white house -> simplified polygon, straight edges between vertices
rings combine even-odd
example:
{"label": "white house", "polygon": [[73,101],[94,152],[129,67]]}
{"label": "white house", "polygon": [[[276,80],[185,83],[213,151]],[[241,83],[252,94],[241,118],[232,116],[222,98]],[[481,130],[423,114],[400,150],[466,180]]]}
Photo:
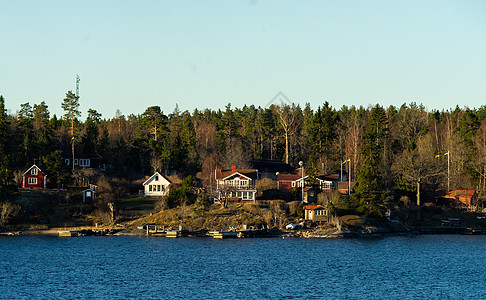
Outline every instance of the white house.
{"label": "white house", "polygon": [[164,176],[157,172],[154,174],[143,183],[144,189],[144,196],[164,196],[168,194],[169,190],[169,186],[172,182]]}
{"label": "white house", "polygon": [[223,171],[220,169],[216,170],[215,177],[217,185],[218,195],[218,199],[226,198],[231,201],[255,201],[257,192],[256,185],[256,181],[258,177],[258,170],[254,169],[236,169],[236,166],[232,166],[232,171]]}

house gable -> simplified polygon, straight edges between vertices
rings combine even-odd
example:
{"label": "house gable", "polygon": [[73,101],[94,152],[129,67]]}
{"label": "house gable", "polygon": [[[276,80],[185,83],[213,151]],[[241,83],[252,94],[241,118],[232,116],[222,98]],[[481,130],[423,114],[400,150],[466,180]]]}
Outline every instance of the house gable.
{"label": "house gable", "polygon": [[229,181],[234,180],[238,178],[240,180],[251,180],[253,179],[245,175],[238,172],[231,174],[221,180],[225,181]]}
{"label": "house gable", "polygon": [[[22,176],[31,175],[43,175],[44,173],[42,169],[38,166],[35,164],[34,164],[22,174]],[[35,174],[33,173],[34,171],[35,173]]]}
{"label": "house gable", "polygon": [[167,194],[169,190],[168,188],[169,186],[172,182],[164,176],[157,172],[150,177],[142,184],[144,187],[144,195],[147,196],[163,196]]}
{"label": "house gable", "polygon": [[156,172],[143,183],[144,187],[146,185],[153,184],[157,183],[158,184],[168,185],[172,183],[171,181],[164,176],[162,175],[158,172]]}
{"label": "house gable", "polygon": [[47,185],[47,177],[44,172],[42,168],[34,164],[22,174],[22,187],[25,188],[45,188]]}

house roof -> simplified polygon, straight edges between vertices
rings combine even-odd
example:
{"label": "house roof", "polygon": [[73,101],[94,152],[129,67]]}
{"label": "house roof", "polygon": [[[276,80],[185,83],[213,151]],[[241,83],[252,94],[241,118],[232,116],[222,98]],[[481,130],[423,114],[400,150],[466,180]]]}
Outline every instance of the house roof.
{"label": "house roof", "polygon": [[169,179],[162,175],[158,172],[156,172],[151,176],[144,182],[143,183],[142,185],[146,185],[149,181],[150,183],[153,177],[154,178],[156,175],[161,176],[161,178],[165,179],[165,181],[166,181],[170,184],[172,183]]}
{"label": "house roof", "polygon": [[458,197],[470,198],[474,197],[475,191],[476,190],[455,190],[451,191],[443,197],[446,198],[450,198],[454,199]]}
{"label": "house roof", "polygon": [[45,172],[45,168],[41,165],[39,165],[33,164],[32,166],[25,171],[22,175],[23,176],[25,176],[31,169],[36,168],[42,172],[44,173]]}
{"label": "house roof", "polygon": [[221,180],[225,179],[230,176],[234,174],[239,174],[250,179],[257,179],[257,174],[258,170],[254,169],[236,169],[235,172],[231,171],[232,170],[226,171],[216,172],[216,179],[221,179]]}
{"label": "house roof", "polygon": [[[75,152],[74,158],[77,159],[87,159],[96,160],[100,160],[103,158],[97,153],[90,153],[86,154],[80,153]],[[68,152],[70,153],[65,153],[63,157],[65,159],[73,159],[72,152]]]}
{"label": "house roof", "polygon": [[294,174],[278,174],[277,176],[277,180],[280,181],[294,181],[298,180],[302,178],[300,175]]}
{"label": "house roof", "polygon": [[250,161],[250,165],[255,169],[259,169],[259,172],[272,173],[281,172],[286,173],[290,173],[294,171],[295,169],[291,166],[290,165],[280,161],[270,161],[256,160],[252,160],[254,161]]}
{"label": "house roof", "polygon": [[323,209],[325,208],[321,205],[308,205],[304,206],[305,211],[306,210],[310,210]]}
{"label": "house roof", "polygon": [[340,176],[340,175],[336,173],[332,173],[334,174],[320,175],[317,178],[324,181],[338,181]]}

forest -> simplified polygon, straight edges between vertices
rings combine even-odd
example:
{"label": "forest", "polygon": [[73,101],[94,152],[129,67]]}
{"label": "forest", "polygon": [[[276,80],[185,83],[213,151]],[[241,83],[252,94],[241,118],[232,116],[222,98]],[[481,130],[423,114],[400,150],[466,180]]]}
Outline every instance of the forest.
{"label": "forest", "polygon": [[378,105],[366,107],[344,106],[338,109],[325,102],[314,110],[307,103],[304,108],[294,104],[273,104],[268,107],[244,106],[240,108],[228,104],[224,110],[180,111],[177,104],[172,112],[163,112],[159,106],[150,106],[140,115],[117,113],[114,118],[106,119],[93,108],[88,110],[85,121],[80,120],[79,99],[69,90],[60,104],[65,112],[63,116],[51,115],[45,102],[22,104],[15,113],[6,114],[4,97],[0,95],[0,175],[2,187],[19,186],[22,173],[34,163],[44,163],[58,182],[72,180],[71,170],[62,166],[62,157],[69,156],[74,143],[75,153],[98,153],[106,166],[106,175],[111,178],[140,179],[156,171],[185,178],[190,175],[198,179],[194,182],[201,186],[208,186],[216,168],[227,169],[234,165],[245,169],[251,160],[271,160],[285,162],[296,168],[301,160],[309,174],[324,174],[340,169],[343,162],[351,161],[351,180],[358,182],[355,191],[364,207],[373,212],[374,199],[383,199],[387,193],[415,195],[425,195],[440,191],[459,189],[475,189],[482,201],[486,183],[486,106],[475,109],[457,107],[451,110],[426,110],[423,105],[414,103],[385,107]]}

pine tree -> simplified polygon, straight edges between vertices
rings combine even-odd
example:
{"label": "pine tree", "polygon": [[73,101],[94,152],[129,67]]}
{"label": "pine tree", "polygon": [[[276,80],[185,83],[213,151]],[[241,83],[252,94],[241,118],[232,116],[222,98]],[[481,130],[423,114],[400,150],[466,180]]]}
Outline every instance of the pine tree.
{"label": "pine tree", "polygon": [[388,133],[387,124],[387,118],[384,109],[377,104],[371,111],[367,129],[364,133],[362,142],[361,153],[363,161],[361,169],[357,172],[357,182],[356,193],[359,200],[359,204],[358,211],[364,214],[379,217],[384,216],[384,205],[383,207],[384,193],[383,166],[383,152],[385,140]]}
{"label": "pine tree", "polygon": [[61,106],[65,112],[64,118],[71,121],[71,136],[74,137],[74,124],[76,120],[76,118],[80,116],[82,114],[79,110],[79,100],[77,96],[71,91],[66,92],[66,97],[62,102]]}
{"label": "pine tree", "polygon": [[9,161],[9,155],[7,147],[8,137],[8,131],[7,116],[5,108],[5,102],[4,97],[0,94],[0,182],[2,186],[6,185],[7,181]]}

